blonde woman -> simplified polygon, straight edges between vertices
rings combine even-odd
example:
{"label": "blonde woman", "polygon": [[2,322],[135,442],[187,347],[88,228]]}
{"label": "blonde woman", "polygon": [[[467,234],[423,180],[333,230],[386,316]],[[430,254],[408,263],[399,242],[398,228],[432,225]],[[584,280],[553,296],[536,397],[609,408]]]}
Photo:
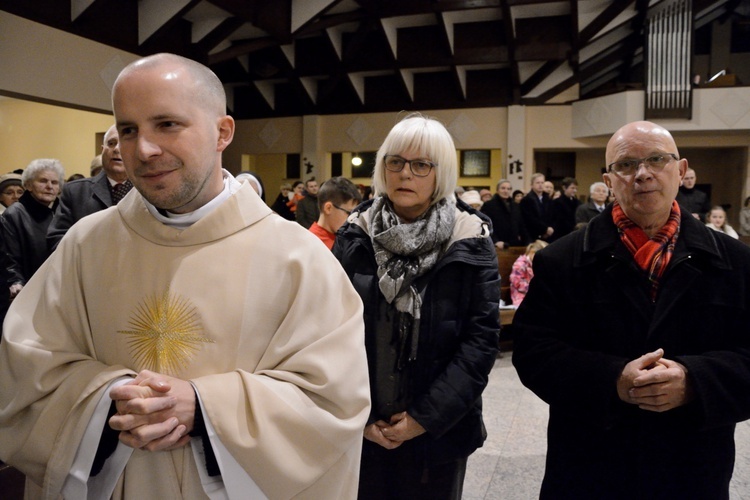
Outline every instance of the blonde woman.
{"label": "blonde woman", "polygon": [[500,291],[496,255],[490,236],[489,222],[483,215],[466,205],[456,203],[457,156],[454,144],[443,124],[421,115],[409,115],[391,130],[377,154],[373,178],[376,198],[359,206],[337,234],[333,250],[364,302],[365,340],[369,366],[372,406],[364,436],[359,491],[359,499],[407,498],[460,499],[468,456],[485,441],[480,400],[497,353],[499,325],[498,308]]}

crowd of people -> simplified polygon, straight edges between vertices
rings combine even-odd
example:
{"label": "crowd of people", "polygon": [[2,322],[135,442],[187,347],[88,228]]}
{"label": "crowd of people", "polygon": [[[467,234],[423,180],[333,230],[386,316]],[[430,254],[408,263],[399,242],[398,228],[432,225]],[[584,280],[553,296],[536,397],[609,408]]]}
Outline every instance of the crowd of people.
{"label": "crowd of people", "polygon": [[512,271],[515,339],[513,362],[523,383],[550,405],[547,459],[542,498],[727,498],[734,456],[734,424],[750,417],[750,343],[743,334],[750,320],[750,249],[736,240],[722,207],[711,207],[687,178],[691,172],[668,131],[650,122],[630,123],[615,133],[606,148],[607,171],[581,203],[575,178],[564,178],[558,189],[541,174],[532,174],[529,194],[514,192],[509,180],[499,180],[494,194],[487,190],[457,192],[458,165],[455,145],[444,124],[418,113],[407,115],[390,130],[377,153],[371,191],[342,177],[285,183],[272,201],[257,173],[230,174],[222,165],[222,154],[234,137],[235,122],[226,112],[226,97],[220,79],[204,65],[173,54],[156,54],[129,64],[112,87],[115,124],[105,134],[101,157],[92,163],[92,177],[65,182],[61,163],[52,159],[36,159],[21,173],[0,177],[2,265],[8,285],[0,298],[9,304],[0,349],[0,458],[25,473],[27,496],[51,498],[406,498],[461,499],[468,457],[485,442],[481,397],[498,353],[500,289],[496,249],[528,245]]}

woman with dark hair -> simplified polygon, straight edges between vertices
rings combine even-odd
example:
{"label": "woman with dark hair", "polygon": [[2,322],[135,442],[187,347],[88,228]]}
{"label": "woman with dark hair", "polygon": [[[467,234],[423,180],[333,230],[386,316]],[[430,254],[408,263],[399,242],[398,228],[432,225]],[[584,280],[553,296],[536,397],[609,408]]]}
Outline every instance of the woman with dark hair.
{"label": "woman with dark hair", "polygon": [[305,185],[301,180],[296,180],[292,185],[292,194],[287,204],[291,213],[296,216],[291,220],[295,220],[296,217],[297,203],[305,197],[304,191]]}
{"label": "woman with dark hair", "polygon": [[409,115],[392,129],[378,152],[373,177],[375,198],[360,205],[338,232],[333,250],[363,300],[372,407],[364,437],[358,498],[407,498],[460,499],[468,456],[483,443],[486,434],[482,419],[481,396],[497,354],[499,326],[498,305],[500,291],[496,255],[490,236],[489,224],[485,216],[455,198],[457,159],[454,143],[442,123],[419,115]]}

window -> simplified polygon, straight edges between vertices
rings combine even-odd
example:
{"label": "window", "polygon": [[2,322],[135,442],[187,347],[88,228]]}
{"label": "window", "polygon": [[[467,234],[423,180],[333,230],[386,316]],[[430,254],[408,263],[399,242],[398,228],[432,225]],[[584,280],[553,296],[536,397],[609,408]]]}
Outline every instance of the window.
{"label": "window", "polygon": [[490,176],[490,150],[462,150],[461,154],[460,177],[486,177]]}
{"label": "window", "polygon": [[301,179],[300,163],[300,154],[286,154],[286,179]]}
{"label": "window", "polygon": [[374,168],[376,161],[376,152],[361,152],[357,155],[362,159],[362,163],[358,166],[352,165],[352,178],[367,178],[372,177]]}

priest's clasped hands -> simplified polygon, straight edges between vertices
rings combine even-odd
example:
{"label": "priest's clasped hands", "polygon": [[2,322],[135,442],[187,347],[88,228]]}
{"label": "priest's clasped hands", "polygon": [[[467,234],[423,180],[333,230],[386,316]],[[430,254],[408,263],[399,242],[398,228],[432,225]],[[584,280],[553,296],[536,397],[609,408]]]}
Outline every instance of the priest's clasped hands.
{"label": "priest's clasped hands", "polygon": [[110,396],[116,405],[117,413],[109,419],[109,424],[112,429],[120,431],[119,438],[122,443],[133,448],[151,451],[162,451],[175,449],[186,445],[190,439],[189,433],[193,428],[196,400],[193,386],[187,381],[147,370],[143,370],[131,382],[114,388],[110,392]]}

